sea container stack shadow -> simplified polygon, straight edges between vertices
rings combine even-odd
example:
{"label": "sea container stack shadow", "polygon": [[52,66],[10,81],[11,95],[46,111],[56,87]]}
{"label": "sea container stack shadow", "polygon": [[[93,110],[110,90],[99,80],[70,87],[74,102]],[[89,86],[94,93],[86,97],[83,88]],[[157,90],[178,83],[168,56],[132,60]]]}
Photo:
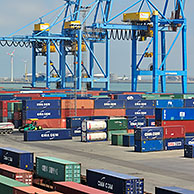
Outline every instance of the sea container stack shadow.
{"label": "sea container stack shadow", "polygon": [[[122,136],[122,134],[126,134],[127,132],[127,119],[123,117],[109,117],[111,118],[106,120],[107,124],[108,136],[108,140],[112,141],[110,140],[112,140],[112,135],[115,134],[120,134]],[[118,138],[116,137],[122,138],[118,136],[116,136],[114,137]],[[121,145],[121,144],[122,143],[118,144]]]}
{"label": "sea container stack shadow", "polygon": [[132,176],[115,172],[107,170],[101,169],[87,169],[86,172],[87,181],[87,185],[98,189],[103,190],[108,192],[117,194],[130,193],[137,194],[135,193],[143,194],[144,192],[144,179],[142,178]]}
{"label": "sea container stack shadow", "polygon": [[145,152],[158,151],[162,151],[163,149],[163,128],[161,127],[141,127],[143,128],[139,128],[135,129],[134,135],[135,143],[135,152]]}
{"label": "sea container stack shadow", "polygon": [[102,141],[107,141],[107,124],[105,120],[85,120],[83,121],[82,122],[82,130],[81,141],[84,142]]}

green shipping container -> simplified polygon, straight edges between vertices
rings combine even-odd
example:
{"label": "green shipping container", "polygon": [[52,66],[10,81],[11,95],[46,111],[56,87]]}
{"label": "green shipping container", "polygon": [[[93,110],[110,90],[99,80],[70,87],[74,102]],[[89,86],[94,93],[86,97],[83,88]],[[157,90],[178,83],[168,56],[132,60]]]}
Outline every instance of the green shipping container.
{"label": "green shipping container", "polygon": [[21,182],[19,182],[13,179],[0,175],[0,194],[13,194],[13,187],[24,187],[31,186],[26,184],[25,184]]}
{"label": "green shipping container", "polygon": [[127,124],[127,119],[111,119],[107,120],[108,131],[109,130],[116,130],[123,129],[127,129],[128,123]]}
{"label": "green shipping container", "polygon": [[111,141],[112,145],[116,145],[123,146],[123,135],[126,135],[123,133],[119,134],[121,133],[115,134],[113,132]]}
{"label": "green shipping container", "polygon": [[74,162],[69,161],[57,158],[51,157],[36,157],[36,172],[38,176],[51,180],[56,181],[71,181],[79,183],[81,182],[81,164]]}
{"label": "green shipping container", "polygon": [[123,134],[127,133],[127,130],[109,130],[108,133],[108,140],[110,140],[111,142],[112,138],[112,134]]}

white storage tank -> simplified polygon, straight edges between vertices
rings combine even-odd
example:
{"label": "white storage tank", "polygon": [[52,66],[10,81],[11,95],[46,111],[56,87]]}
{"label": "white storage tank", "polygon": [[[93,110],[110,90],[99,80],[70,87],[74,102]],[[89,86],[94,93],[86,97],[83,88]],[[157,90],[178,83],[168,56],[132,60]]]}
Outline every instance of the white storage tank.
{"label": "white storage tank", "polygon": [[92,133],[82,132],[82,142],[97,141],[102,141],[107,139],[107,133],[105,132],[100,132]]}
{"label": "white storage tank", "polygon": [[93,121],[89,120],[85,120],[87,121],[83,121],[82,124],[82,131],[93,130],[102,130],[107,128],[107,124],[105,120],[91,120]]}

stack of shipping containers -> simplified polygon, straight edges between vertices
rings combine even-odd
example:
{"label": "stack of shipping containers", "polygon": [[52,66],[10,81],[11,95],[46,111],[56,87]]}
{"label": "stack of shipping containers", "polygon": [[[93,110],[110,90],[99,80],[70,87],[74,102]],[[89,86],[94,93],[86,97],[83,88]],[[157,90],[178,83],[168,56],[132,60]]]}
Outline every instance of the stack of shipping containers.
{"label": "stack of shipping containers", "polygon": [[146,152],[155,151],[159,151],[163,150],[163,128],[161,127],[141,127],[143,128],[139,128],[135,129],[134,135],[135,143],[135,151],[138,152]]}
{"label": "stack of shipping containers", "polygon": [[123,134],[127,133],[127,119],[123,117],[112,117],[109,119],[107,119],[107,124],[108,136],[108,140],[111,140],[112,138],[112,134]]}

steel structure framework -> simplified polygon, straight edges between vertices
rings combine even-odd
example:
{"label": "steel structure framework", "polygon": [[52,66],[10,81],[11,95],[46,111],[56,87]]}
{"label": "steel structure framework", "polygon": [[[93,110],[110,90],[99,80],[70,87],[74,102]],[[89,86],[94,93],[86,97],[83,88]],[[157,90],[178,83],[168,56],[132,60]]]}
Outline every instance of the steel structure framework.
{"label": "steel structure framework", "polygon": [[[46,58],[46,85],[49,89],[51,82],[60,82],[60,88],[67,88],[67,83],[71,82],[75,83],[74,87],[80,91],[83,82],[90,83],[90,88],[94,88],[94,83],[96,82],[105,83],[105,89],[110,90],[110,40],[115,31],[116,35],[115,38],[121,39],[129,39],[131,36],[132,48],[132,55],[131,60],[132,72],[131,76],[132,82],[132,91],[137,91],[137,79],[139,75],[149,75],[153,77],[153,92],[159,92],[159,79],[161,82],[161,92],[166,92],[166,76],[181,76],[182,82],[182,89],[183,93],[187,93],[187,57],[186,34],[187,27],[184,9],[185,0],[164,0],[164,7],[162,11],[158,9],[156,5],[150,0],[135,0],[131,5],[114,16],[110,17],[114,0],[96,0],[86,6],[83,6],[83,0],[64,0],[65,4],[47,14],[41,17],[42,18],[53,12],[62,8],[62,9],[51,25],[46,29],[40,32],[33,32],[33,34],[28,36],[12,36],[32,23],[11,34],[6,37],[0,37],[0,44],[3,46],[8,45],[32,47],[32,86],[35,87],[37,79],[36,76],[37,67],[36,63],[37,57],[41,54],[39,50],[40,45],[46,44],[46,51],[44,55]],[[134,22],[127,23],[113,24],[114,20],[134,7],[138,7],[137,12],[148,10],[152,15],[152,16],[149,22],[134,23]],[[182,70],[174,70],[168,71],[166,61],[172,49],[182,32]],[[80,12],[85,8],[90,8],[88,12],[81,22],[81,26],[83,26],[89,18],[93,17],[93,21],[92,24],[85,27],[70,29],[66,29],[64,26],[67,21],[80,21]],[[149,40],[148,45],[145,46],[145,50],[138,61],[137,45],[138,39],[142,36],[142,32],[153,31],[153,36],[145,37]],[[141,64],[146,53],[151,45],[153,45],[153,67],[149,70],[141,70]],[[96,43],[101,43],[105,44],[105,69],[100,63],[96,56],[94,47]],[[51,44],[54,45],[59,55],[59,70],[52,65],[50,65],[51,61],[50,52]],[[89,65],[82,63],[82,44],[85,44],[89,53]],[[171,33],[172,32],[177,33],[167,52],[166,39],[167,33]],[[170,2],[174,2],[174,17],[167,18],[167,12]],[[62,31],[58,34],[53,34],[50,30],[59,23],[62,23]],[[96,79],[94,76],[94,67],[95,63],[103,75],[103,78]],[[73,69],[69,66],[67,58],[69,55],[73,56]],[[56,78],[51,77],[51,66],[58,75]],[[72,53],[72,43],[77,43],[77,49]],[[159,32],[161,35],[161,53],[159,53]],[[82,70],[86,71],[87,77],[82,76]],[[161,62],[159,65],[159,56],[161,56]],[[71,73],[70,77],[67,76],[67,72]],[[97,22],[99,17],[101,22]],[[63,18],[59,20],[62,14]],[[36,19],[33,23],[37,22]],[[117,34],[120,32],[120,36]]]}

